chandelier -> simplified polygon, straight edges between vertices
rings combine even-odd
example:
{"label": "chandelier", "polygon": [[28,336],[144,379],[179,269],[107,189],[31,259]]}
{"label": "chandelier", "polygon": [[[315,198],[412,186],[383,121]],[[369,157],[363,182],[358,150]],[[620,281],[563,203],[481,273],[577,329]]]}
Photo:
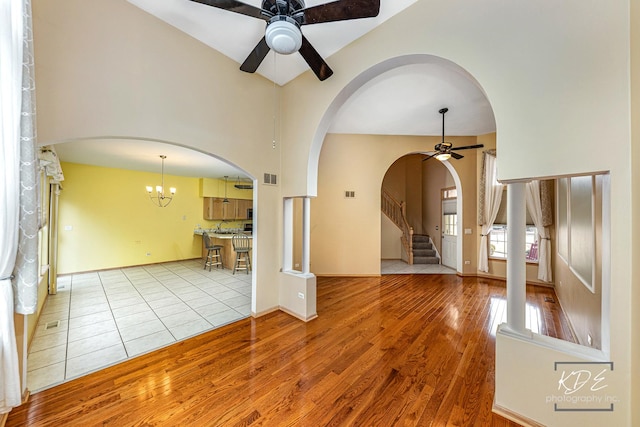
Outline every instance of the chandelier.
{"label": "chandelier", "polygon": [[166,158],[165,154],[158,156],[162,159],[161,174],[161,185],[155,187],[155,195],[153,192],[153,187],[149,186],[146,186],[146,190],[149,195],[151,201],[156,205],[160,207],[165,207],[169,205],[173,198],[177,190],[173,186],[169,190],[170,195],[166,195],[164,191],[164,161]]}

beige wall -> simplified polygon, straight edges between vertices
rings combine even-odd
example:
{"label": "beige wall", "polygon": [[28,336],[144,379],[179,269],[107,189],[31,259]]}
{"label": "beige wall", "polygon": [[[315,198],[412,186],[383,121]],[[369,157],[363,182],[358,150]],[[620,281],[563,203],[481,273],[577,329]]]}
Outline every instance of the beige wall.
{"label": "beige wall", "polygon": [[424,214],[422,228],[424,233],[431,236],[435,246],[440,254],[442,254],[441,249],[442,224],[441,189],[454,185],[450,174],[445,166],[434,158],[423,162],[423,186],[424,190],[422,202]]}
{"label": "beige wall", "polygon": [[[598,178],[595,191],[594,223],[595,229],[595,268],[593,278],[593,291],[587,288],[575,274],[564,259],[556,252],[555,257],[555,271],[556,293],[569,320],[580,344],[600,349],[602,348],[602,277],[603,268],[602,264],[603,250],[603,219],[602,215],[603,203],[603,195],[602,180]],[[588,336],[592,338],[593,343],[589,344]]]}
{"label": "beige wall", "polygon": [[385,214],[381,213],[381,249],[380,258],[388,260],[397,260],[402,259],[402,246],[401,242],[402,232]]}
{"label": "beige wall", "polygon": [[630,69],[631,83],[631,157],[632,179],[631,185],[633,189],[631,201],[634,221],[631,240],[636,243],[631,246],[633,270],[632,277],[632,296],[630,304],[632,308],[632,315],[631,324],[635,326],[629,329],[632,356],[635,360],[631,374],[631,401],[636,403],[632,408],[632,425],[640,425],[640,405],[636,402],[640,402],[640,363],[637,362],[640,357],[640,334],[637,329],[640,324],[640,245],[637,244],[640,240],[640,178],[640,81],[638,77],[640,73],[640,2],[633,0],[631,4],[631,65]]}
{"label": "beige wall", "polygon": [[[422,156],[403,156],[412,153],[430,150],[438,141],[438,137],[425,137],[328,134],[322,150],[319,172],[318,196],[312,200],[311,223],[311,271],[319,275],[376,275],[380,273],[381,240],[380,205],[380,191],[383,181],[388,182],[391,193],[400,200],[419,205],[418,211],[422,209],[422,178],[418,178],[420,194],[408,190],[413,186],[413,177],[422,175]],[[476,172],[475,150],[470,150],[463,159],[451,162],[461,179],[463,203],[463,221],[466,228],[472,228],[476,220],[476,192],[475,188]],[[473,260],[476,256],[476,241],[473,235],[463,235],[463,252],[465,259]],[[450,140],[456,145],[475,144],[475,137],[454,137]],[[347,189],[356,191],[356,199],[344,199],[344,193]],[[474,274],[475,260],[471,265],[465,265],[464,274]],[[417,225],[422,223],[422,215],[415,220]],[[439,192],[437,198],[439,204]]]}

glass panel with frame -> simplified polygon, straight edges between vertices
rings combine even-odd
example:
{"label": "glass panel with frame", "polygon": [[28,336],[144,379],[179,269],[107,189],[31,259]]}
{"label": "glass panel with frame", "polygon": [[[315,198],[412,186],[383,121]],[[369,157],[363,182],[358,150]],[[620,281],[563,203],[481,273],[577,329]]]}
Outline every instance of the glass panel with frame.
{"label": "glass panel with frame", "polygon": [[[489,256],[492,258],[507,259],[507,224],[494,224],[489,235]],[[537,228],[534,226],[528,225],[526,228],[526,237],[525,241],[526,249],[526,258],[527,262],[538,262],[538,248],[539,242]]]}

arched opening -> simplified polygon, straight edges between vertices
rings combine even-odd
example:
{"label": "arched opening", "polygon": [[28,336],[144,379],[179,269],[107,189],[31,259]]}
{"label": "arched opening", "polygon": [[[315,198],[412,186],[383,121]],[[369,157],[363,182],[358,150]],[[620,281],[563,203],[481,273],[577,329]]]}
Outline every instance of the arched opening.
{"label": "arched opening", "polygon": [[[255,309],[255,270],[232,272],[233,264],[204,267],[203,231],[207,231],[224,243],[222,254],[227,259],[234,259],[228,251],[233,233],[241,233],[254,222],[248,215],[253,210],[257,192],[254,178],[239,167],[214,155],[166,141],[123,138],[93,138],[59,143],[53,147],[63,163],[64,178],[56,214],[59,230],[57,242],[59,273],[57,287],[48,298],[35,329],[29,356],[27,383],[32,391],[40,390],[249,316]],[[174,199],[165,207],[154,206],[144,188],[161,183],[161,154],[167,156],[164,168],[164,186],[177,189]],[[206,216],[206,198],[228,198],[224,217]]]}
{"label": "arched opening", "polygon": [[[477,81],[464,69],[448,60],[430,55],[408,55],[387,60],[368,69],[353,80],[338,94],[325,113],[315,134],[309,157],[307,181],[308,194],[319,196],[312,201],[311,248],[313,272],[320,275],[333,274],[380,274],[381,239],[379,226],[380,190],[385,172],[395,160],[409,153],[428,153],[440,141],[441,123],[437,108],[430,104],[417,115],[433,122],[430,131],[405,135],[391,134],[363,129],[352,133],[335,124],[346,109],[352,105],[355,98],[366,99],[362,94],[370,90],[374,80],[379,78],[384,81],[389,75],[401,81],[403,73],[430,72],[419,69],[420,64],[442,76],[454,75],[457,80],[474,89],[475,99],[464,99],[472,104],[480,104],[490,112],[491,132],[495,131],[495,122],[487,98]],[[456,170],[459,162],[468,162],[470,172],[465,173],[465,183],[476,182],[476,151],[467,151],[464,160],[452,160],[456,166],[446,162],[445,167],[452,172],[456,187],[469,192],[467,200],[474,200],[468,204],[467,218],[470,222],[475,208],[475,186],[464,184]],[[480,131],[467,131],[456,134],[455,129],[445,137],[456,145],[475,144]],[[475,250],[463,260],[463,243],[456,243],[455,270],[460,271],[474,259]],[[329,240],[328,231],[334,236],[354,235],[354,224],[364,232],[353,239],[353,245],[343,239],[339,245]],[[442,98],[430,101],[441,107],[456,96],[446,92]],[[458,241],[464,237],[463,221],[459,221],[456,226]],[[457,197],[456,211],[463,216],[463,197]],[[359,254],[357,263],[348,254],[355,252]],[[470,234],[468,245],[475,245]],[[353,193],[355,198],[344,195]]]}
{"label": "arched opening", "polygon": [[[461,266],[463,241],[463,194],[460,178],[456,170],[449,161],[438,161],[422,153],[406,155],[396,160],[385,173],[382,185],[381,248],[382,274],[407,273],[415,274],[428,273],[454,273],[462,270]],[[403,237],[402,223],[411,228],[413,257],[409,260],[408,247],[408,239]],[[395,213],[385,211],[385,206],[389,207],[396,206]],[[397,220],[398,213],[403,215],[405,219]]]}

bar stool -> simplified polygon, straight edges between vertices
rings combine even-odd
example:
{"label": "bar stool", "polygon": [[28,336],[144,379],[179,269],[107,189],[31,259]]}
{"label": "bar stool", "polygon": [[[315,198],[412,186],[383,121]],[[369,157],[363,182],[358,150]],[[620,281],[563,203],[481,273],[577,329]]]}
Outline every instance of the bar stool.
{"label": "bar stool", "polygon": [[236,270],[245,270],[247,274],[251,271],[251,267],[250,252],[251,249],[250,244],[250,239],[246,235],[242,234],[235,234],[232,238],[233,249],[236,253],[235,262],[233,270],[233,274],[235,274]]}
{"label": "bar stool", "polygon": [[223,260],[221,254],[222,245],[217,245],[213,243],[209,235],[204,231],[203,237],[205,249],[207,249],[207,253],[204,265],[205,270],[208,266],[210,272],[212,266],[216,266],[218,269],[220,265],[224,270]]}

